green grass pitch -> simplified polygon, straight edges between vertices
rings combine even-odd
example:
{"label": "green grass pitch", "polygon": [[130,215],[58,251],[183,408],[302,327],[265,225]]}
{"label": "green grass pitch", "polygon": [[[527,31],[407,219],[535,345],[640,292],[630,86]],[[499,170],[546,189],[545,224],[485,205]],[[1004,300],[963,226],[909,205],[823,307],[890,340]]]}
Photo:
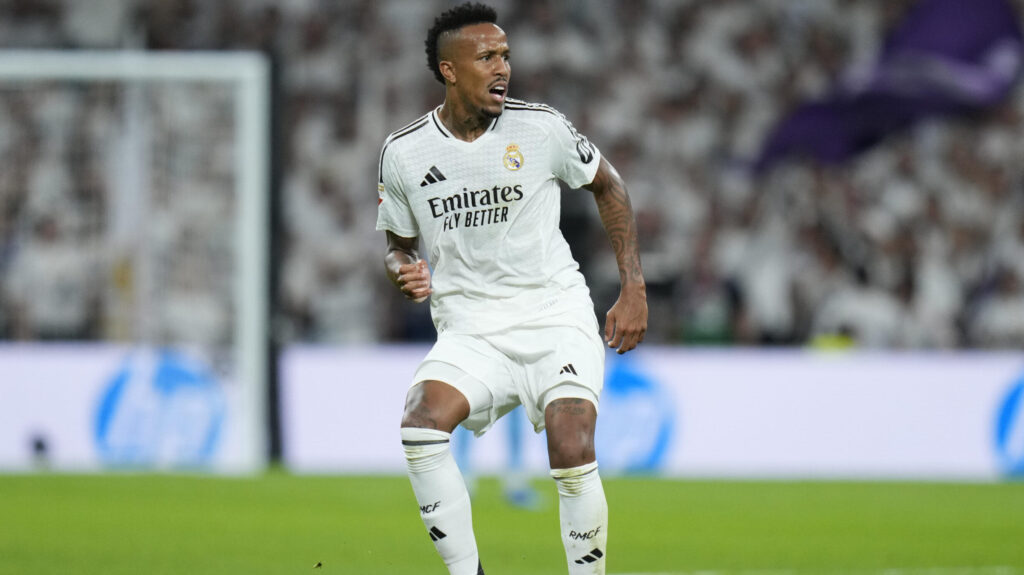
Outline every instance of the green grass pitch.
{"label": "green grass pitch", "polygon": [[[247,574],[446,575],[419,518],[410,488],[404,477],[297,477],[277,472],[249,479],[167,475],[0,475],[0,574],[133,574]],[[913,575],[1024,575],[1024,484],[667,481],[658,479],[620,478],[604,480],[610,507],[609,574],[801,575],[806,574]],[[548,504],[540,511],[518,510],[503,503],[496,480],[483,479],[474,499],[475,525],[484,565],[489,575],[564,575],[567,569],[558,533],[557,500],[551,480],[536,480]]]}

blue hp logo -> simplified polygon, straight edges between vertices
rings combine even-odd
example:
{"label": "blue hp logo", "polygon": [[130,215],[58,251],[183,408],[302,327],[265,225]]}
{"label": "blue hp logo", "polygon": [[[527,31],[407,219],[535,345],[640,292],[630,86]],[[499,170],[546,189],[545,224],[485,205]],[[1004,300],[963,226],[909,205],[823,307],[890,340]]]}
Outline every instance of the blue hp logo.
{"label": "blue hp logo", "polygon": [[96,443],[102,459],[107,465],[133,467],[194,467],[208,464],[218,445],[225,415],[225,400],[222,389],[214,377],[201,365],[173,352],[162,351],[155,353],[141,352],[131,355],[115,375],[100,399],[95,428]]}
{"label": "blue hp logo", "polygon": [[1024,375],[1011,386],[999,410],[996,421],[995,438],[995,446],[1004,472],[1011,477],[1024,477]]}
{"label": "blue hp logo", "polygon": [[609,355],[609,366],[602,395],[596,435],[597,451],[602,468],[630,472],[653,472],[660,468],[670,445],[675,424],[674,402],[657,382],[638,367],[632,358],[621,358]]}

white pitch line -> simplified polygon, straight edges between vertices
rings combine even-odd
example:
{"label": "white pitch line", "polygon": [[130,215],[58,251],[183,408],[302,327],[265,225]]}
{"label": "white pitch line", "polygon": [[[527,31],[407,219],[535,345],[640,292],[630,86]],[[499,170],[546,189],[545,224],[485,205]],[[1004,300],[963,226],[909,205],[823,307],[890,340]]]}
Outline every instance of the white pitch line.
{"label": "white pitch line", "polygon": [[806,573],[841,575],[1020,575],[1021,571],[1016,568],[1008,566],[986,566],[982,567],[940,567],[918,568],[889,568],[838,570],[834,569],[826,571],[815,569],[770,569],[736,570],[704,570],[681,572],[665,572],[623,573],[615,575],[800,575]]}

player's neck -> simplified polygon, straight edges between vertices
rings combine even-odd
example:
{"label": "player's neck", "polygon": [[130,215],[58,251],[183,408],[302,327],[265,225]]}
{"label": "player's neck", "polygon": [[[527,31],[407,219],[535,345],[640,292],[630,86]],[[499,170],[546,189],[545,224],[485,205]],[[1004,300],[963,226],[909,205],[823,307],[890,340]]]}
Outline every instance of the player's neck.
{"label": "player's neck", "polygon": [[471,143],[485,133],[492,123],[493,119],[469,108],[456,98],[446,97],[438,115],[445,127],[458,139]]}

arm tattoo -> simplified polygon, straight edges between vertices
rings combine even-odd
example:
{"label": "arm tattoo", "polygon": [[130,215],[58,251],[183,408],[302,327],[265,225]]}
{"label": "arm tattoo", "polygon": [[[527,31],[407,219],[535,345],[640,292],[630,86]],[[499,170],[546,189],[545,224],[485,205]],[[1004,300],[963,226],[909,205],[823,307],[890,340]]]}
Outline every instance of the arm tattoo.
{"label": "arm tattoo", "polygon": [[602,158],[600,167],[592,183],[584,187],[594,193],[602,222],[612,246],[619,269],[621,284],[643,282],[643,276],[639,253],[636,223],[629,196],[622,179],[612,166]]}

